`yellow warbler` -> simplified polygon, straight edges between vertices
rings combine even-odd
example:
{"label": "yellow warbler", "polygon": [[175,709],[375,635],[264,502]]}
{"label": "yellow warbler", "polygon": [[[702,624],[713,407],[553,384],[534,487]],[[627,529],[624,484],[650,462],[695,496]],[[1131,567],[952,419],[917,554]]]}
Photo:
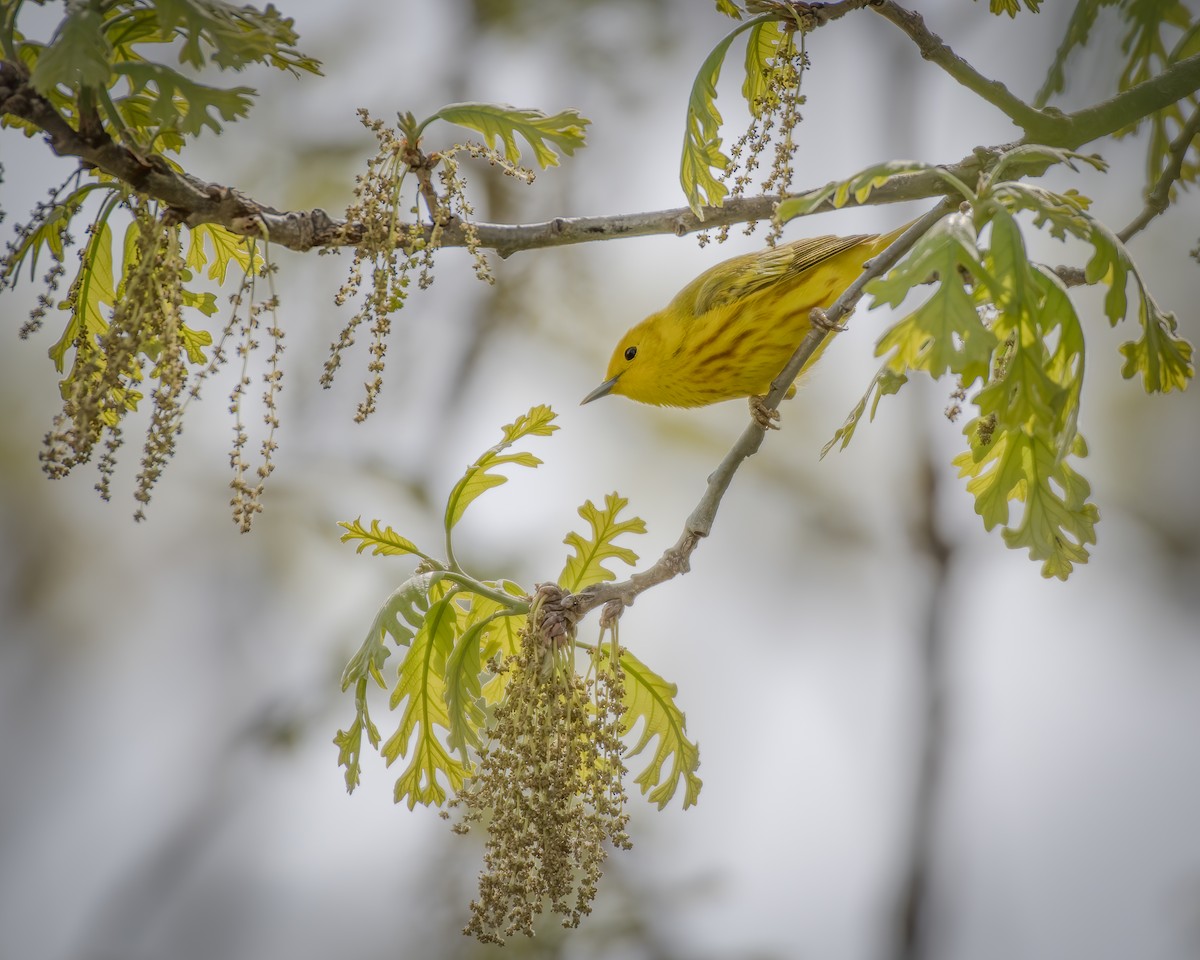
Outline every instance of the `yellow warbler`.
{"label": "yellow warbler", "polygon": [[[583,399],[582,404],[612,393],[645,403],[663,406],[694,407],[740,397],[762,396],[810,329],[810,310],[830,306],[862,271],[864,262],[881,252],[906,229],[907,225],[885,235],[825,236],[801,240],[728,259],[697,276],[664,308],[632,327],[618,342],[608,366],[605,381]],[[819,357],[820,347],[807,363],[805,369]]]}

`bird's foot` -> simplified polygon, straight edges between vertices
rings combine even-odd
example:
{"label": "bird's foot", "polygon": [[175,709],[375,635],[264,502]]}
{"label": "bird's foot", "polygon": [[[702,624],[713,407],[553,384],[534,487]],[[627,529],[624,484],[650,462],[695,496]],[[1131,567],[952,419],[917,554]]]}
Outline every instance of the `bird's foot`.
{"label": "bird's foot", "polygon": [[752,418],[765,430],[770,429],[779,429],[778,424],[780,416],[779,410],[767,408],[765,401],[765,397],[760,395],[754,395],[749,398],[749,407]]}

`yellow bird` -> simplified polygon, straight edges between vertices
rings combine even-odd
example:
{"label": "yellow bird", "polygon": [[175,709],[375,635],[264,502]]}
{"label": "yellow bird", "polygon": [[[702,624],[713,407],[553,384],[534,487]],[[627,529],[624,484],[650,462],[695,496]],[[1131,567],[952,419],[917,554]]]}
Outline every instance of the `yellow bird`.
{"label": "yellow bird", "polygon": [[[810,310],[829,307],[862,271],[865,262],[883,251],[907,228],[907,224],[885,235],[825,236],[801,240],[728,259],[697,276],[664,308],[632,327],[618,342],[607,368],[606,379],[580,402],[586,403],[611,393],[658,406],[696,407],[735,398],[763,396],[810,329]],[[828,338],[805,365],[805,370],[817,359]]]}

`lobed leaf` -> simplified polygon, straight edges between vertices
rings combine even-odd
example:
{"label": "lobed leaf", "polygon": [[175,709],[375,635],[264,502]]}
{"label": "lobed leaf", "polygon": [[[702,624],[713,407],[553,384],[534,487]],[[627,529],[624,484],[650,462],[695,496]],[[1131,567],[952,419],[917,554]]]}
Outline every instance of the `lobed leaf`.
{"label": "lobed leaf", "polygon": [[199,69],[210,59],[222,69],[240,70],[252,63],[264,63],[297,75],[300,70],[320,75],[320,62],[302,54],[293,46],[298,38],[292,18],[284,18],[272,4],[260,9],[247,5],[237,5],[220,0],[155,0],[154,9],[162,36],[181,38],[180,61]]}
{"label": "lobed leaf", "polygon": [[771,61],[779,54],[779,45],[791,36],[785,32],[783,21],[770,20],[757,24],[751,29],[747,42],[745,62],[745,78],[741,89],[752,116],[759,117],[763,114],[764,102],[771,92],[767,80],[771,67]]}
{"label": "lobed leaf", "polygon": [[528,453],[506,454],[502,452],[524,436],[548,436],[559,428],[552,423],[556,416],[549,406],[539,405],[502,428],[502,440],[479,457],[469,468],[453,489],[448,497],[444,521],[447,532],[459,522],[470,503],[487,490],[507,482],[507,477],[489,472],[497,467],[509,464],[537,467],[542,461]]}
{"label": "lobed leaf", "polygon": [[367,680],[363,678],[356,682],[355,700],[356,710],[355,718],[347,730],[338,730],[332,742],[339,748],[337,764],[345,768],[345,780],[348,793],[352,793],[361,781],[362,734],[366,732],[370,745],[377,750],[381,738],[377,727],[370,719],[368,705],[366,700]]}
{"label": "lobed leaf", "polygon": [[103,30],[104,17],[95,4],[70,3],[50,45],[41,49],[30,77],[31,85],[42,94],[48,95],[61,85],[75,91],[107,88],[110,79],[112,50]]}
{"label": "lobed leaf", "polygon": [[171,69],[155,63],[126,61],[114,65],[114,70],[127,78],[132,95],[142,94],[147,97],[146,108],[149,122],[170,130],[176,130],[185,135],[198,135],[206,125],[216,134],[222,129],[219,119],[229,122],[248,115],[256,91],[248,87],[218,88],[194,82]]}
{"label": "lobed leaf", "polygon": [[[185,260],[187,265],[198,272],[207,269],[207,277],[224,285],[230,265],[235,264],[244,273],[257,272],[264,261],[250,238],[236,235],[215,224],[201,224],[189,228],[190,238]],[[213,250],[211,261],[206,252],[206,239]]]}
{"label": "lobed leaf", "polygon": [[341,536],[340,543],[358,541],[356,553],[361,553],[370,548],[373,556],[386,555],[415,555],[430,563],[435,562],[410,540],[398,534],[389,526],[381,528],[379,520],[373,520],[369,529],[363,526],[360,517],[351,522],[339,521],[338,525],[348,531]]}
{"label": "lobed leaf", "polygon": [[411,752],[411,760],[395,782],[394,799],[398,803],[404,799],[411,810],[417,803],[442,805],[446,798],[446,790],[439,781],[439,774],[444,776],[451,790],[457,793],[465,781],[467,767],[448,752],[439,739],[437,728],[450,729],[450,719],[446,703],[445,675],[447,659],[452,650],[456,617],[455,592],[451,587],[433,600],[399,666],[397,681],[389,699],[392,710],[403,707],[398,728],[383,745],[381,752],[388,766]]}
{"label": "lobed leaf", "polygon": [[688,103],[680,168],[680,181],[689,206],[698,218],[703,219],[703,206],[719,207],[729,191],[713,173],[714,169],[723,172],[728,165],[728,158],[720,151],[722,118],[715,104],[717,93],[716,85],[729,45],[741,33],[774,18],[763,15],[741,23],[722,39],[703,62],[694,80]]}
{"label": "lobed leaf", "polygon": [[894,372],[886,362],[874,376],[868,386],[866,391],[847,417],[843,424],[835,432],[832,438],[823,446],[820,455],[822,459],[835,445],[839,445],[839,450],[844,450],[849,444],[870,399],[871,405],[869,419],[873,421],[879,403],[883,396],[897,394],[901,387],[909,381],[905,374]]}
{"label": "lobed leaf", "polygon": [[[678,686],[667,682],[623,647],[618,655],[624,678],[626,712],[622,720],[622,733],[633,731],[640,720],[642,724],[639,740],[628,752],[629,757],[638,755],[656,738],[657,743],[649,764],[635,780],[644,795],[662,810],[671,801],[682,780],[684,784],[683,809],[696,803],[703,783],[696,773],[699,766],[699,750],[697,745],[687,737],[685,716],[675,703]],[[663,773],[667,760],[671,762],[670,771]]]}
{"label": "lobed leaf", "polygon": [[478,103],[456,103],[444,107],[421,125],[423,127],[434,119],[441,119],[475,130],[483,135],[489,148],[494,148],[497,140],[503,143],[505,157],[511,162],[517,163],[522,155],[516,141],[518,135],[529,144],[534,153],[535,160],[542,169],[558,165],[559,155],[554,151],[555,146],[569,156],[586,144],[586,127],[592,122],[571,108],[550,116],[536,109],[526,109],[500,104]]}
{"label": "lobed leaf", "polygon": [[[456,627],[457,638],[447,661],[445,679],[445,693],[450,723],[447,741],[451,749],[457,750],[465,757],[468,748],[477,748],[480,744],[480,735],[486,720],[485,703],[495,701],[485,697],[483,690],[484,662],[497,653],[510,654],[516,652],[526,614],[516,614],[493,598],[475,595],[470,598],[469,607],[459,607],[459,621]],[[487,586],[501,589],[517,598],[524,598],[525,591],[509,580]],[[491,680],[498,680],[505,675],[499,674]]]}
{"label": "lobed leaf", "polygon": [[113,267],[112,232],[106,218],[102,219],[93,230],[80,264],[80,269],[72,289],[73,299],[59,306],[65,308],[71,306],[71,317],[59,341],[50,348],[49,355],[59,373],[64,371],[66,352],[80,339],[100,337],[109,326],[105,308],[111,308],[115,302],[115,284]]}
{"label": "lobed leaf", "polygon": [[556,582],[571,594],[595,583],[616,579],[616,575],[603,565],[607,559],[618,559],[631,566],[636,564],[638,556],[633,550],[612,543],[617,537],[627,533],[646,533],[645,521],[638,517],[618,521],[617,517],[630,501],[614,493],[605,495],[605,508],[599,509],[588,499],[577,512],[591,527],[590,539],[576,532],[569,533],[563,541],[575,551],[568,559]]}
{"label": "lobed leaf", "polygon": [[835,209],[844,207],[852,197],[857,205],[864,203],[876,189],[898,177],[919,173],[937,173],[946,177],[945,171],[935,165],[918,161],[892,160],[867,167],[846,180],[833,181],[819,188],[784,200],[777,206],[776,215],[782,224],[800,216],[814,213],[827,203]]}
{"label": "lobed leaf", "polygon": [[899,305],[913,288],[935,276],[939,279],[930,297],[886,332],[876,346],[876,356],[888,355],[887,364],[892,372],[900,376],[910,369],[923,369],[935,378],[949,371],[962,376],[964,385],[987,376],[991,355],[997,343],[996,336],[981,320],[963,276],[963,271],[976,278],[988,274],[981,262],[969,220],[960,214],[943,219],[919,239],[907,257],[884,276],[874,279],[865,290],[873,296],[872,309],[881,304]]}

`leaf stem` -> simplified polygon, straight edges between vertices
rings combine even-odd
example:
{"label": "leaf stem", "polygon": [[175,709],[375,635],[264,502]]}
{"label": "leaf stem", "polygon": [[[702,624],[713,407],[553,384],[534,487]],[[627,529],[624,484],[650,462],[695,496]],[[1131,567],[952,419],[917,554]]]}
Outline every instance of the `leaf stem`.
{"label": "leaf stem", "polygon": [[456,567],[442,572],[442,578],[458,584],[471,593],[491,600],[499,604],[512,614],[527,614],[531,606],[529,600],[520,598],[501,590],[494,589],[464,573]]}

